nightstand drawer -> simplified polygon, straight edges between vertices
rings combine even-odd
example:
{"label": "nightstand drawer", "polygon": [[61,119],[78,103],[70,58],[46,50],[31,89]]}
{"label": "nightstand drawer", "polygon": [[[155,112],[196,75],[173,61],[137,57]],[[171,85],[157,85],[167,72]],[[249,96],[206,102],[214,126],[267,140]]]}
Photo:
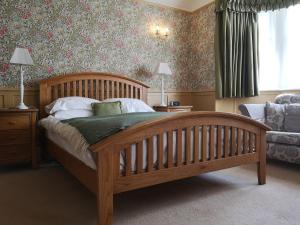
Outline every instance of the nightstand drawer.
{"label": "nightstand drawer", "polygon": [[22,161],[30,161],[31,159],[31,149],[30,145],[12,145],[10,146],[0,146],[0,162],[1,164],[5,164],[17,162]]}
{"label": "nightstand drawer", "polygon": [[5,145],[23,144],[27,144],[31,143],[31,137],[30,130],[9,130],[7,131],[0,131],[0,146]]}
{"label": "nightstand drawer", "polygon": [[30,119],[29,115],[14,115],[10,116],[9,115],[5,116],[1,116],[0,119],[0,130],[4,130],[19,129],[28,129],[30,125]]}

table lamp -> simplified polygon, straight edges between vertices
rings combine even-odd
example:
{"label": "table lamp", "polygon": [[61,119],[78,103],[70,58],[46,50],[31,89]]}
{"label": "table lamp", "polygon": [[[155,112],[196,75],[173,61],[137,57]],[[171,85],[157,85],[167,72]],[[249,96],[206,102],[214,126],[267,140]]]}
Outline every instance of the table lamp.
{"label": "table lamp", "polygon": [[22,67],[24,65],[33,65],[33,61],[27,48],[19,48],[17,47],[14,51],[13,55],[10,61],[11,64],[15,64],[20,65],[21,78],[20,83],[20,104],[16,107],[19,109],[28,109],[28,108],[24,103],[23,101],[24,97],[24,88],[23,79],[24,71]]}
{"label": "table lamp", "polygon": [[169,63],[159,63],[157,67],[157,71],[156,69],[157,74],[161,75],[161,106],[166,106],[164,99],[164,76],[167,75],[172,75],[171,69],[170,68],[168,64]]}

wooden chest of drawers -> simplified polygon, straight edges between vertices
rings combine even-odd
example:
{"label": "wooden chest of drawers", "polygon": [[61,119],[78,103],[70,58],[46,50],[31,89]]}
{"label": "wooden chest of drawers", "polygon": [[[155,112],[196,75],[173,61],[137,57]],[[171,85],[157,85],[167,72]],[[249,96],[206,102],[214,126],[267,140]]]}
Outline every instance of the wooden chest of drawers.
{"label": "wooden chest of drawers", "polygon": [[12,164],[22,162],[31,162],[33,169],[37,167],[36,137],[36,128],[37,114],[38,110],[34,108],[25,110],[13,109],[0,109],[0,165]]}

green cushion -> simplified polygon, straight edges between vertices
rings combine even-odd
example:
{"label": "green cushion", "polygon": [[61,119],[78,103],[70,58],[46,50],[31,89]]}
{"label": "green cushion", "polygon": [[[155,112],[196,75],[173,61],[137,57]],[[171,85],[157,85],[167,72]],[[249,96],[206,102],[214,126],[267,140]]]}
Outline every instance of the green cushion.
{"label": "green cushion", "polygon": [[113,115],[122,114],[121,106],[121,102],[119,101],[115,102],[111,102],[95,103],[92,104],[93,112],[95,116],[106,116]]}

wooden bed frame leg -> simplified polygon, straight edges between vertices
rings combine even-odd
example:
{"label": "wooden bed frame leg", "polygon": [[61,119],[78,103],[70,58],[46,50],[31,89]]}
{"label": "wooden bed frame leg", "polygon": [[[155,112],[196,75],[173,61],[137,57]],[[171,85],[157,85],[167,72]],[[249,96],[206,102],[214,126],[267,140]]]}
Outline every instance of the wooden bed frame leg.
{"label": "wooden bed frame leg", "polygon": [[98,183],[97,200],[98,212],[97,210],[98,216],[98,225],[111,225],[112,223],[113,211],[113,156],[112,152],[113,153],[110,149],[106,149],[98,153],[97,161],[98,175]]}
{"label": "wooden bed frame leg", "polygon": [[258,181],[259,185],[267,184],[266,183],[266,146],[266,136],[265,132],[261,132],[260,139],[259,159],[259,161],[257,164],[257,169]]}

